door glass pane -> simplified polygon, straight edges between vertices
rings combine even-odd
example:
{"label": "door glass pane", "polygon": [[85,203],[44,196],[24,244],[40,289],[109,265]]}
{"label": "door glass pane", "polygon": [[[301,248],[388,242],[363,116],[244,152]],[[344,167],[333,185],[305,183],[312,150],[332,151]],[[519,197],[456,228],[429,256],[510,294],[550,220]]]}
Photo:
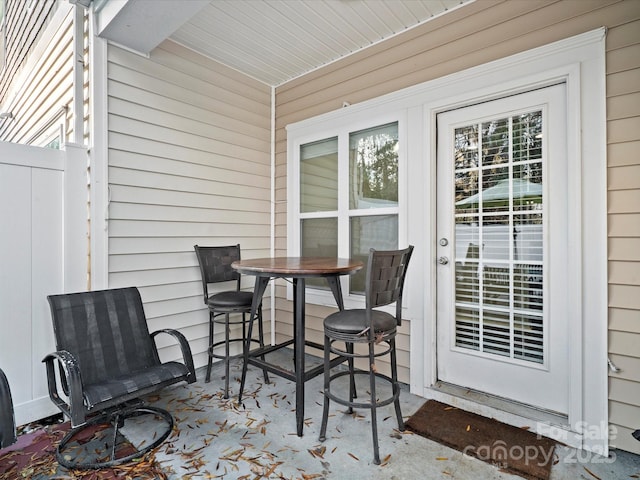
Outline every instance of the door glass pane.
{"label": "door glass pane", "polygon": [[397,206],[398,202],[398,124],[396,122],[389,124],[351,133],[349,139],[349,209],[357,209],[376,208],[392,206]]}
{"label": "door glass pane", "polygon": [[534,214],[514,214],[513,223],[513,238],[514,260],[519,261],[533,261],[542,262],[543,258],[543,236],[542,213],[536,213]]}
{"label": "door glass pane", "polygon": [[495,306],[509,308],[510,304],[510,297],[509,299],[511,270],[509,265],[495,265],[493,266],[484,265],[483,276],[483,304],[489,306]]}
{"label": "door glass pane", "polygon": [[336,137],[300,146],[300,212],[304,213],[308,212],[331,211],[337,210],[338,202],[338,139]]}
{"label": "door glass pane", "polygon": [[496,260],[504,261],[509,259],[511,240],[511,228],[509,215],[488,215],[483,217],[481,233],[483,246],[482,253],[483,260],[489,263]]}
{"label": "door glass pane", "polygon": [[456,346],[494,355],[539,363],[544,362],[543,296],[544,274],[543,154],[542,111],[535,111],[457,128],[455,132],[454,154],[455,204],[455,258]]}
{"label": "door glass pane", "polygon": [[398,215],[373,215],[371,216],[352,217],[350,220],[350,249],[352,258],[362,261],[366,266],[355,274],[350,276],[350,293],[364,294],[365,289],[366,267],[370,248],[374,248],[380,250],[389,250],[398,248]]}
{"label": "door glass pane", "polygon": [[507,163],[509,162],[510,143],[509,126],[509,119],[502,119],[482,123],[482,166],[494,166]]}
{"label": "door glass pane", "polygon": [[456,213],[477,213],[479,200],[478,189],[479,173],[478,168],[479,164],[478,139],[478,125],[471,125],[456,129],[454,143],[455,141],[455,197],[456,201],[455,206]]}
{"label": "door glass pane", "polygon": [[542,115],[540,111],[536,111],[513,117],[513,158],[515,162],[521,162],[542,159]]}
{"label": "door glass pane", "polygon": [[478,309],[459,307],[456,312],[457,316],[456,327],[456,346],[473,350],[479,350],[480,346],[480,319]]}
{"label": "door glass pane", "polygon": [[510,316],[508,312],[492,310],[491,308],[485,308],[483,312],[482,331],[482,351],[497,355],[506,356],[510,356]]}
{"label": "door glass pane", "polygon": [[542,311],[543,289],[543,270],[541,264],[517,264],[514,265],[514,307],[521,310],[538,311]]}
{"label": "door glass pane", "polygon": [[520,359],[542,364],[544,360],[544,341],[542,317],[538,315],[531,315],[516,313],[514,316],[514,357]]}
{"label": "door glass pane", "polygon": [[513,206],[514,210],[542,210],[542,162],[530,162],[528,163],[522,163],[514,164],[513,169]]}
{"label": "door glass pane", "polygon": [[[337,218],[322,218],[318,219],[305,219],[301,220],[301,252],[302,256],[321,257],[337,257],[338,249],[337,245],[338,231],[338,225]],[[305,285],[317,287],[324,289],[329,289],[325,280],[320,278],[308,278]]]}
{"label": "door glass pane", "polygon": [[510,192],[511,184],[507,167],[492,167],[482,169],[481,173],[482,179],[482,190],[480,194],[482,198],[482,209],[484,213],[497,212],[503,212],[509,210],[510,206]]}

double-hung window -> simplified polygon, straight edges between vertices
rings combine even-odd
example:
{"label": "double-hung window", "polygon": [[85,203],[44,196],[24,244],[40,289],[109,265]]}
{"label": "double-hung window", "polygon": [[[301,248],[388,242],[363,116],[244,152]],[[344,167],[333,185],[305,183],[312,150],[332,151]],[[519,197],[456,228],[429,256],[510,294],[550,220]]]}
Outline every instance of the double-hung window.
{"label": "double-hung window", "polygon": [[[295,138],[290,142],[293,165],[290,185],[294,193],[289,198],[290,217],[289,234],[290,253],[306,256],[327,256],[350,257],[360,260],[366,265],[369,249],[397,249],[399,244],[400,192],[402,188],[402,147],[399,136],[401,125],[398,119],[385,119],[380,122],[361,123],[362,128],[338,128],[333,132],[325,130],[326,135]],[[360,299],[364,292],[366,271],[362,270],[341,280],[348,300]],[[324,304],[322,290],[328,289],[323,279],[308,279],[309,300]]]}

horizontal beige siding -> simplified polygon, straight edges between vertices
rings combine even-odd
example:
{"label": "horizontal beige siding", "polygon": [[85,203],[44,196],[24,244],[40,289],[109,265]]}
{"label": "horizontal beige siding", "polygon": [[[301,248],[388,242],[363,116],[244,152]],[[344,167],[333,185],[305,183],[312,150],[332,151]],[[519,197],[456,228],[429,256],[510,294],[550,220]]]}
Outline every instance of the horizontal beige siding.
{"label": "horizontal beige siding", "polygon": [[17,1],[7,3],[7,62],[0,73],[0,111],[13,113],[13,118],[0,121],[0,140],[17,143],[40,144],[46,127],[64,125],[65,142],[72,137],[73,101],[73,10],[66,3],[49,1],[33,2],[33,8],[26,8],[24,2]]}
{"label": "horizontal beige siding", "polygon": [[640,4],[632,2],[635,7],[631,8],[626,22],[608,31],[606,64],[607,78],[608,157],[609,267],[609,351],[612,362],[620,369],[619,373],[610,372],[611,381],[609,394],[610,422],[617,432],[612,444],[620,448],[640,453],[640,444],[631,437],[630,432],[640,427],[640,244],[640,160],[637,153],[640,146]]}
{"label": "horizontal beige siding", "polygon": [[[609,195],[610,321],[610,347],[612,355],[623,365],[624,380],[612,379],[610,400],[611,422],[621,433],[612,444],[640,454],[640,443],[630,438],[629,431],[640,427],[638,412],[640,381],[630,371],[640,359],[638,332],[640,328],[640,285],[638,281],[640,241],[640,160],[637,153],[640,146],[640,1],[593,0],[575,1],[560,0],[500,1],[487,0],[472,3],[403,34],[285,84],[276,90],[276,254],[286,253],[286,125],[340,108],[345,101],[354,104],[491,61],[601,27],[607,27],[607,82]],[[399,340],[402,381],[408,381],[409,355],[408,325],[404,325]],[[309,318],[308,324],[319,330],[309,335],[317,338],[321,333],[320,317],[326,312],[311,310],[319,319]],[[279,300],[276,306],[290,316],[290,307]],[[278,333],[285,336],[290,326],[277,323]]]}
{"label": "horizontal beige siding", "polygon": [[29,8],[25,8],[24,0],[7,0],[5,6],[4,33],[4,64],[0,76],[0,104],[5,104],[7,93],[11,87],[11,79],[16,77],[24,67],[29,54],[33,52],[37,42],[41,37],[48,22],[58,6],[55,1],[32,2]]}
{"label": "horizontal beige siding", "polygon": [[[269,88],[171,42],[166,42],[152,52],[148,59],[113,46],[108,47],[109,177],[109,287],[132,285],[140,288],[151,330],[167,327],[178,328],[190,341],[196,367],[205,365],[208,340],[208,314],[203,302],[199,269],[193,246],[240,244],[243,258],[268,255],[270,244],[270,109],[271,93]],[[177,347],[160,351],[167,358],[179,357]],[[253,279],[247,279],[246,287],[253,285]]]}

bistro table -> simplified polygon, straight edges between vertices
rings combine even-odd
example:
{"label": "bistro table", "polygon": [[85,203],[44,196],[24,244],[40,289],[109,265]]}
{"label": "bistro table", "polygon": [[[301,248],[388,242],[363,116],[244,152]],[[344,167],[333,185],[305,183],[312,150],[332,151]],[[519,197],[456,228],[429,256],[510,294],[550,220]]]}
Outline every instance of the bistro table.
{"label": "bistro table", "polygon": [[[247,338],[244,348],[244,362],[238,401],[241,402],[248,365],[252,364],[296,383],[296,423],[298,436],[302,436],[304,420],[304,385],[306,381],[322,373],[324,369],[323,363],[307,371],[305,371],[305,345],[323,349],[323,345],[305,340],[305,278],[326,278],[339,309],[343,310],[344,306],[339,277],[346,274],[353,274],[364,266],[359,260],[330,257],[271,257],[234,261],[231,266],[240,273],[256,276],[256,280],[250,318],[254,318],[268,284],[272,278],[291,278],[293,286],[294,308],[293,339],[278,344],[250,351],[249,339],[251,338],[253,322],[250,322]],[[294,344],[294,371],[292,372],[265,360],[265,355],[276,350],[286,347]],[[335,357],[331,363],[332,367],[345,361],[347,357]]]}

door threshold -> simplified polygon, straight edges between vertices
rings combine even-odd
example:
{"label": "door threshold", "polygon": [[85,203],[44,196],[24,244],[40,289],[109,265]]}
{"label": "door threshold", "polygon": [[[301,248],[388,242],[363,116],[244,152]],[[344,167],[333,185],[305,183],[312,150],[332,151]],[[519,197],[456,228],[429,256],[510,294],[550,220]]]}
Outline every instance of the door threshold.
{"label": "door threshold", "polygon": [[582,436],[571,430],[567,415],[545,410],[478,391],[444,382],[439,381],[431,387],[425,390],[425,397],[440,401],[476,414],[495,419],[504,423],[520,428],[524,428],[542,436],[548,437],[572,447],[580,448],[582,443]]}

